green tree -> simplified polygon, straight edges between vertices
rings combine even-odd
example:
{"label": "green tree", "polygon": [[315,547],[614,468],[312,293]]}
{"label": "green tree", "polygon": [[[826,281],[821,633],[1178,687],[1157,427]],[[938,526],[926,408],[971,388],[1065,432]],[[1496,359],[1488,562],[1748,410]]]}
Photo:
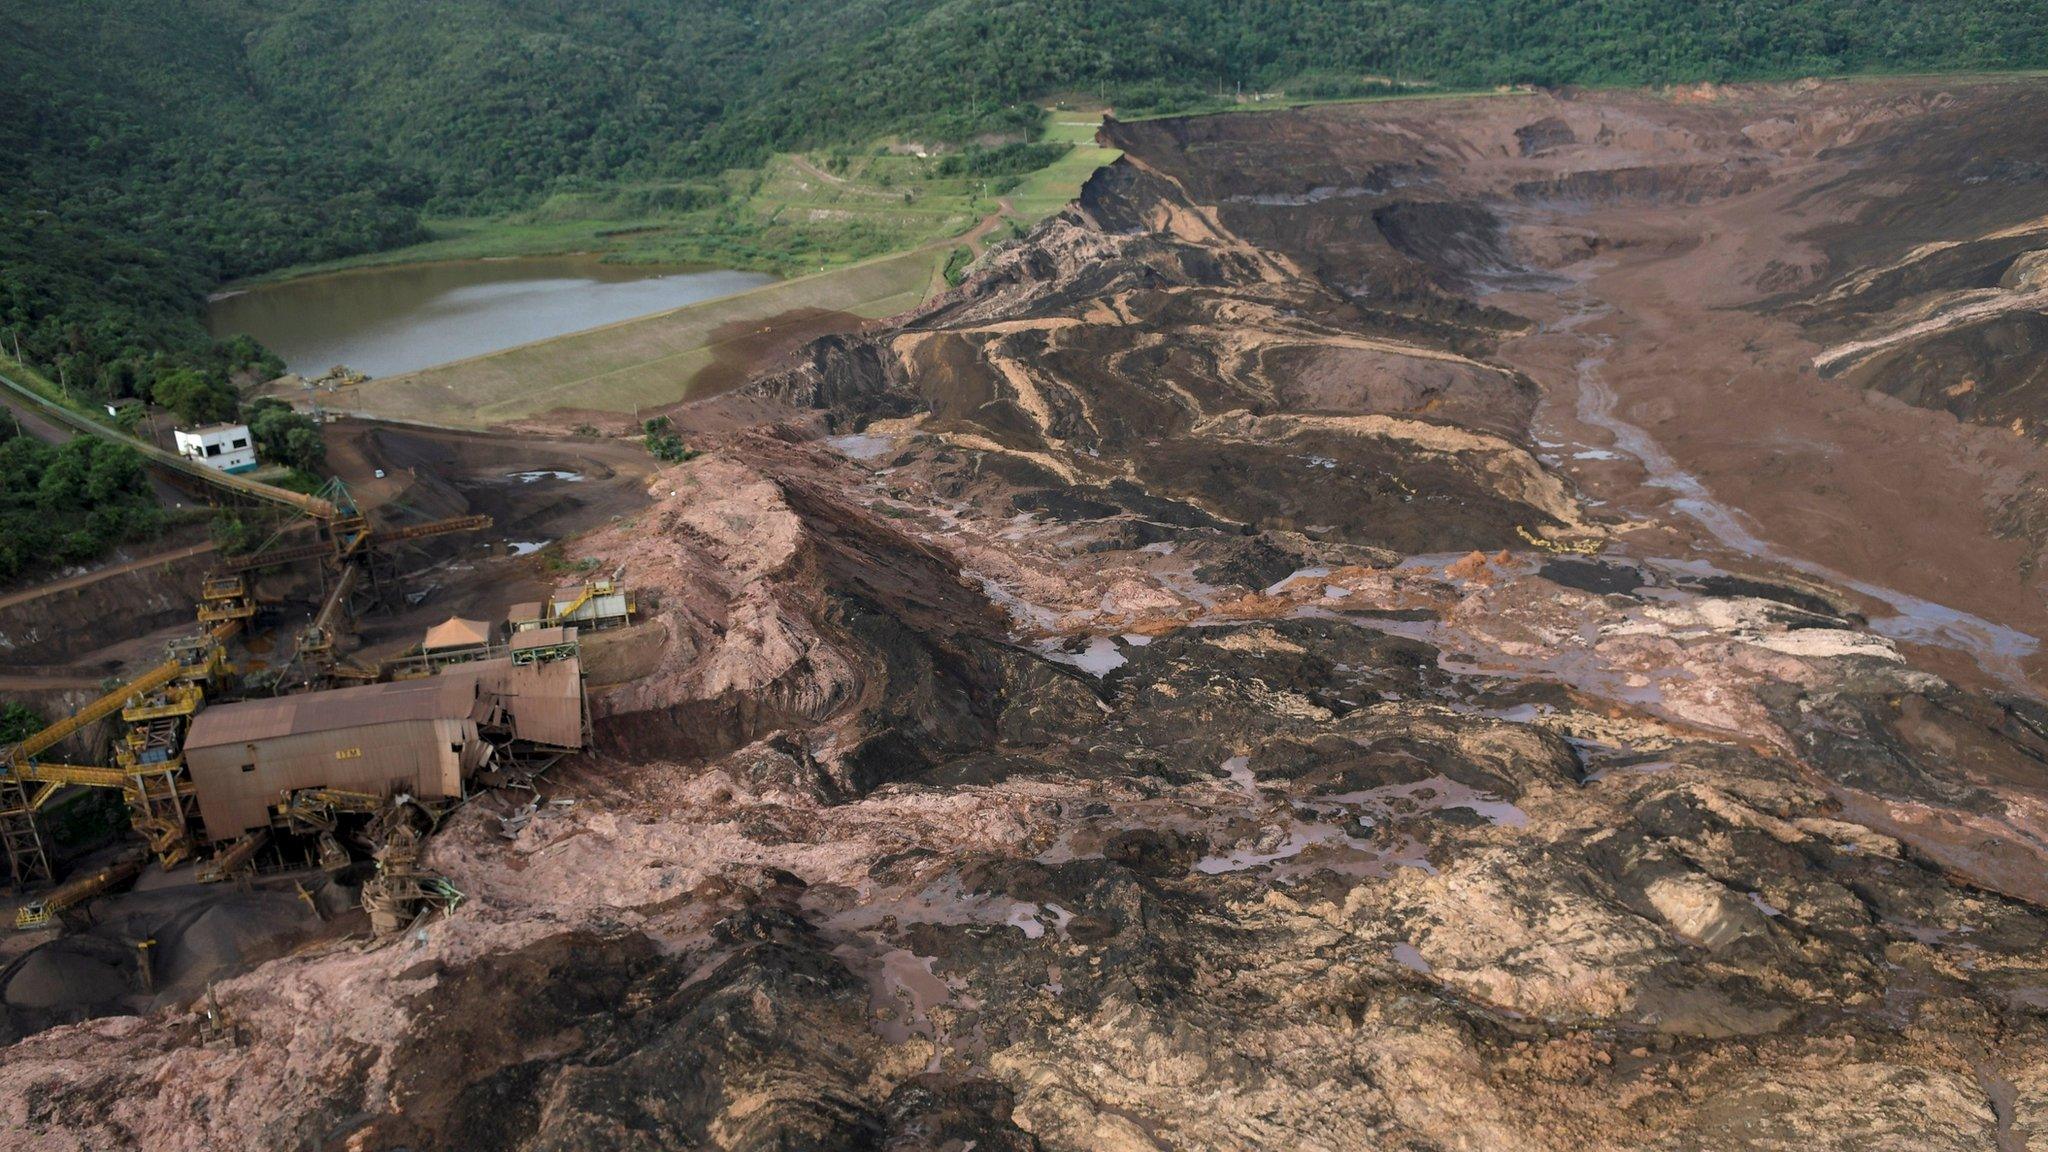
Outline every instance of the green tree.
{"label": "green tree", "polygon": [[23,436],[0,441],[0,579],[9,579],[49,563],[75,563],[95,559],[116,543],[149,538],[161,532],[164,518],[135,450],[91,437],[80,437],[56,447]]}
{"label": "green tree", "polygon": [[310,418],[298,413],[282,400],[266,397],[252,402],[243,412],[260,454],[264,457],[309,473],[318,471],[324,463],[326,449],[319,425]]}
{"label": "green tree", "polygon": [[481,216],[532,208],[554,194],[606,185],[684,190],[648,194],[646,210],[685,211],[720,200],[724,172],[757,167],[772,150],[822,150],[833,168],[852,165],[851,146],[889,136],[941,144],[1010,139],[958,164],[993,184],[1017,174],[967,168],[1021,164],[1043,118],[1033,100],[1067,90],[1101,93],[1123,113],[1219,107],[1238,85],[1313,95],[1372,94],[1379,75],[1467,88],[1513,83],[1614,84],[2048,66],[2048,4],[2019,0],[1282,0],[1205,4],[1179,0],[601,0],[568,6],[532,0],[441,0],[427,21],[409,0],[155,0],[9,4],[0,70],[0,335],[86,396],[154,395],[166,377],[194,371],[223,382],[282,367],[246,336],[215,340],[200,323],[207,293],[240,277],[423,241],[422,214]]}
{"label": "green tree", "polygon": [[326,448],[319,429],[308,420],[299,417],[304,423],[288,431],[283,457],[291,466],[305,472],[313,472],[319,469],[324,462]]}
{"label": "green tree", "polygon": [[153,387],[152,398],[156,403],[175,412],[181,420],[189,425],[205,424],[235,419],[238,413],[239,403],[236,393],[225,382],[213,379],[195,370],[183,369],[172,372],[157,379]]}
{"label": "green tree", "polygon": [[43,717],[34,709],[15,701],[0,702],[0,745],[14,744],[39,731],[46,725]]}
{"label": "green tree", "polygon": [[250,525],[233,512],[224,509],[216,512],[209,522],[209,536],[220,554],[231,556],[249,552],[258,542]]}

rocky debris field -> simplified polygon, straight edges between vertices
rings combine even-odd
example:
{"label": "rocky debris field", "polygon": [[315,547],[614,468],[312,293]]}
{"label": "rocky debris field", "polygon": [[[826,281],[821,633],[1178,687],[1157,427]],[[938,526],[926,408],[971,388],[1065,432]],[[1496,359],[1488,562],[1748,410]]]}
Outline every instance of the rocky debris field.
{"label": "rocky debris field", "polygon": [[[426,862],[468,895],[459,910],[383,947],[325,941],[215,986],[237,1042],[202,1044],[193,1011],[99,1019],[43,1030],[0,1054],[0,1125],[18,1148],[1017,1149],[2048,1149],[2048,709],[1980,633],[1890,627],[1868,581],[1736,550],[1688,525],[1670,489],[1595,497],[1543,432],[1560,399],[1533,316],[1601,246],[1529,207],[1689,211],[1771,191],[1769,157],[1646,168],[1638,150],[1716,148],[1743,121],[1750,151],[1810,157],[1877,133],[1895,149],[1957,129],[1956,102],[2038,101],[2032,87],[1948,95],[1874,86],[1666,97],[1518,98],[1110,127],[1125,154],[1070,209],[982,260],[964,286],[884,331],[818,341],[786,370],[676,418],[707,454],[652,478],[648,507],[575,543],[659,600],[631,675],[595,698],[602,752],[559,770],[536,817],[508,826],[509,797],[471,803],[431,842]],[[1808,291],[1884,254],[1825,247],[1773,291]],[[735,404],[771,417],[733,431]]]}

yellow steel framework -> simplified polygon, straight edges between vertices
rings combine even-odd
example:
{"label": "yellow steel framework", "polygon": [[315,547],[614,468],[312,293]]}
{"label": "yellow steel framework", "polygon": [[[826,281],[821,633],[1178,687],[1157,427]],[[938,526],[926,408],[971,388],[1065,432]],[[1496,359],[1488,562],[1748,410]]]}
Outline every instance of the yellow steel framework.
{"label": "yellow steel framework", "polygon": [[[635,614],[636,608],[631,592],[620,592],[616,578],[607,578],[585,582],[580,595],[565,608],[558,612],[552,611],[552,602],[548,604],[546,622],[550,625],[564,625],[578,622],[573,619],[577,613],[597,597],[622,593],[624,614],[628,620]],[[594,620],[589,623],[595,624],[602,621]]]}
{"label": "yellow steel framework", "polygon": [[289,830],[298,833],[329,833],[338,826],[340,816],[344,814],[369,814],[377,812],[387,803],[384,798],[373,794],[326,788],[310,788],[289,792],[283,802],[273,807],[273,820],[281,820]]}
{"label": "yellow steel framework", "polygon": [[131,858],[119,861],[93,872],[72,879],[38,899],[23,903],[17,910],[15,925],[16,929],[31,929],[47,925],[60,913],[136,876],[140,870],[140,861]]}
{"label": "yellow steel framework", "polygon": [[214,623],[230,620],[245,620],[255,616],[256,606],[246,575],[238,572],[208,574],[205,578],[197,614],[201,623]]}
{"label": "yellow steel framework", "polygon": [[[36,814],[66,785],[114,789],[124,793],[134,825],[167,868],[188,857],[195,848],[189,828],[197,812],[183,759],[178,753],[184,727],[204,703],[204,684],[225,670],[223,643],[242,627],[240,618],[219,619],[205,635],[173,646],[170,658],[0,753],[0,849],[6,853],[17,886],[54,879]],[[114,767],[42,762],[40,755],[116,712],[132,726],[117,746]]]}
{"label": "yellow steel framework", "polygon": [[592,582],[584,585],[581,595],[566,609],[556,615],[556,619],[568,619],[599,594],[599,584]]}
{"label": "yellow steel framework", "polygon": [[[332,630],[375,546],[489,526],[487,516],[466,516],[397,529],[375,530],[337,479],[311,498],[254,484],[226,486],[295,507],[315,519],[323,538],[314,543],[232,559],[205,578],[196,614],[206,634],[173,647],[170,658],[0,753],[0,843],[17,886],[53,879],[36,814],[66,786],[119,789],[127,800],[133,825],[166,868],[191,856],[197,845],[191,830],[198,817],[197,803],[181,752],[185,731],[193,715],[204,706],[206,686],[228,671],[223,644],[257,613],[250,572],[299,559],[323,558],[338,565],[342,573],[302,648],[332,664]],[[116,744],[113,767],[41,762],[41,755],[118,712],[130,728]],[[206,479],[220,482],[220,476],[202,467]],[[261,845],[237,845],[251,854]]]}
{"label": "yellow steel framework", "polygon": [[202,883],[213,883],[223,881],[251,868],[256,854],[269,840],[268,829],[260,829],[243,836],[199,868],[197,878]]}

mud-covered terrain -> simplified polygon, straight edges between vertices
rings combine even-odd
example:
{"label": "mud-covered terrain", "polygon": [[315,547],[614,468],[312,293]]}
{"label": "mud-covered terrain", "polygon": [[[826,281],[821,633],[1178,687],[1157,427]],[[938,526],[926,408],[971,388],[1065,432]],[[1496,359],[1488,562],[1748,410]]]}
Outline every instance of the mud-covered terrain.
{"label": "mud-covered terrain", "polygon": [[[2033,537],[1986,505],[2002,483],[2023,506],[2033,437],[1870,396],[1890,389],[1814,360],[1890,320],[1826,304],[1831,288],[1902,257],[1933,223],[1872,198],[2038,119],[2048,89],[1858,85],[1762,91],[1432,102],[1109,127],[1126,156],[1024,241],[994,250],[960,289],[884,331],[822,340],[746,392],[676,413],[705,455],[652,477],[647,507],[572,544],[659,597],[616,684],[595,695],[602,753],[558,770],[540,816],[508,830],[509,797],[473,802],[436,834],[426,859],[469,897],[457,911],[391,943],[323,942],[215,986],[238,1043],[202,1045],[189,1010],[46,1029],[0,1054],[0,1121],[17,1147],[660,1149],[2048,1149],[2048,713],[2032,689]],[[2015,166],[2007,191],[1945,221],[1981,236],[2048,209],[2048,186]],[[1842,545],[1861,518],[1939,508],[1862,551]],[[1859,211],[1902,220],[1891,244],[1844,231]],[[1970,538],[1986,555],[1910,550]]]}

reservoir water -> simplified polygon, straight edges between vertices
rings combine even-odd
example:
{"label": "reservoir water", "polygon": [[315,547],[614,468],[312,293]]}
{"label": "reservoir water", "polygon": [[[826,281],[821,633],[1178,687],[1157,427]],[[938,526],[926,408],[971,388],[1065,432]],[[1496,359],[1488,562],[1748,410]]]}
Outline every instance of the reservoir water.
{"label": "reservoir water", "polygon": [[609,264],[588,256],[451,261],[360,269],[257,286],[220,297],[209,305],[206,324],[216,337],[247,332],[279,354],[294,373],[318,375],[338,363],[373,376],[394,375],[740,292],[771,282],[774,278],[760,273]]}

